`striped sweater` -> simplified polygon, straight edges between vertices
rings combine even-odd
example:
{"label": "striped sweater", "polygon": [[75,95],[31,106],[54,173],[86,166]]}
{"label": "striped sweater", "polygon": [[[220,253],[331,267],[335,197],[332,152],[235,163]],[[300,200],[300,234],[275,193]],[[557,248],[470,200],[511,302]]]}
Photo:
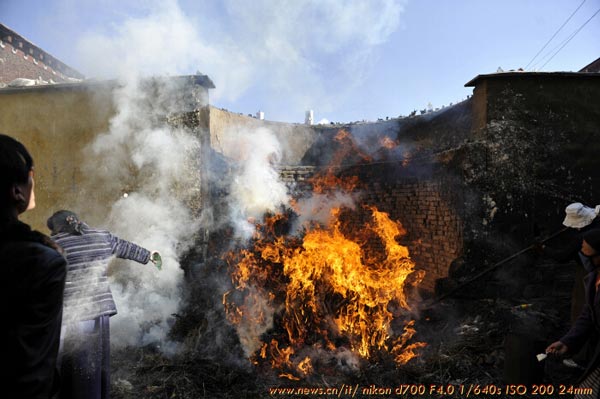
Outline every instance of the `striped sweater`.
{"label": "striped sweater", "polygon": [[130,242],[118,238],[107,231],[94,229],[84,225],[82,235],[77,235],[66,233],[60,233],[50,236],[64,251],[68,264],[64,296],[63,323],[68,323],[76,321],[90,320],[103,315],[113,316],[117,311],[108,282],[107,271],[109,262],[113,256],[120,258],[133,260],[145,264],[150,260],[150,251]]}

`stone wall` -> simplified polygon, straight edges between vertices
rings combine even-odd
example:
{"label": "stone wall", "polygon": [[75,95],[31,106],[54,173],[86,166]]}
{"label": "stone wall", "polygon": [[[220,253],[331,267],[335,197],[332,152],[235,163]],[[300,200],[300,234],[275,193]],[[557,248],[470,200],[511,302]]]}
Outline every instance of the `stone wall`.
{"label": "stone wall", "polygon": [[564,209],[570,202],[582,202],[591,206],[600,203],[600,159],[595,152],[600,145],[600,110],[597,105],[600,100],[600,74],[552,73],[512,74],[480,78],[476,85],[473,107],[474,117],[473,135],[476,139],[471,146],[463,151],[462,166],[468,184],[495,205],[488,210],[496,209],[488,227],[522,245],[532,240],[535,235],[551,232],[559,227],[564,215]]}
{"label": "stone wall", "polygon": [[[473,124],[468,140],[453,152],[448,163],[448,171],[461,178],[464,185],[471,195],[469,205],[465,207],[465,250],[464,269],[455,269],[457,276],[466,279],[561,229],[565,207],[572,202],[581,202],[589,206],[600,204],[600,162],[595,149],[600,148],[600,110],[597,105],[600,100],[600,74],[512,72],[479,76],[467,85],[475,86],[472,102]],[[557,300],[570,290],[574,279],[559,287],[553,286],[552,280],[560,277],[570,267],[528,251],[517,257],[461,292],[490,297]],[[549,243],[557,248],[564,244],[564,235]],[[540,278],[542,268],[554,271],[545,279]]]}

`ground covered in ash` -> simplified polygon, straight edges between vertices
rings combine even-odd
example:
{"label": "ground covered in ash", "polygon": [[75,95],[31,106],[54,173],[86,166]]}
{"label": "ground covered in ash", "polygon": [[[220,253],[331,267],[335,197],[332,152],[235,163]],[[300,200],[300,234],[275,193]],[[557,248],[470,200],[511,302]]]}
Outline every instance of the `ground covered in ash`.
{"label": "ground covered in ash", "polygon": [[[111,395],[115,399],[151,398],[264,398],[282,395],[273,390],[279,388],[347,388],[357,389],[354,397],[372,397],[369,388],[395,388],[405,384],[423,384],[428,392],[420,397],[443,397],[438,393],[429,394],[430,384],[462,386],[476,385],[482,387],[493,385],[503,389],[510,383],[520,383],[530,387],[535,383],[558,384],[573,384],[580,371],[563,365],[562,360],[550,358],[538,363],[534,356],[557,337],[547,335],[565,328],[569,321],[551,304],[534,300],[518,302],[499,299],[476,298],[477,289],[471,289],[471,296],[453,297],[427,307],[416,316],[416,339],[427,343],[426,347],[420,350],[420,356],[403,366],[397,366],[389,356],[382,355],[362,365],[357,371],[332,358],[330,367],[320,367],[321,373],[299,381],[293,381],[278,377],[274,371],[253,366],[246,358],[234,329],[226,320],[216,288],[227,286],[227,275],[217,267],[212,273],[196,277],[187,287],[187,305],[176,318],[171,334],[172,339],[181,343],[182,349],[178,355],[166,356],[155,346],[121,349],[112,352]],[[286,397],[311,397],[308,393],[294,396],[287,392]],[[341,397],[352,397],[347,390]],[[454,397],[465,397],[457,393]]]}

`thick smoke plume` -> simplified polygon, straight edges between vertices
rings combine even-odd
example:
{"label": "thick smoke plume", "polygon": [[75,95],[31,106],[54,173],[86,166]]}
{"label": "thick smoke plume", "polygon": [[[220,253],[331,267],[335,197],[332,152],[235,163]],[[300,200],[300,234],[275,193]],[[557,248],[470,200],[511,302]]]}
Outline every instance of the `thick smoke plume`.
{"label": "thick smoke plume", "polygon": [[377,50],[400,25],[400,18],[404,8],[404,0],[358,0],[346,2],[308,0],[280,2],[267,0],[251,1],[229,0],[213,2],[202,2],[198,5],[169,0],[155,1],[142,2],[133,8],[138,17],[124,19],[120,25],[103,27],[103,32],[89,32],[83,35],[77,46],[82,71],[88,76],[112,79],[117,71],[119,76],[193,73],[199,70],[211,77],[217,87],[212,93],[213,100],[229,108],[232,102],[240,100],[269,108],[269,118],[281,119],[296,115],[301,118],[304,110],[311,108],[326,112],[343,107],[346,97],[365,82],[372,65],[377,60]]}
{"label": "thick smoke plume", "polygon": [[276,167],[281,160],[282,154],[281,145],[273,133],[265,127],[253,130],[241,129],[232,129],[230,134],[226,134],[223,140],[223,145],[233,149],[232,154],[233,159],[237,166],[234,170],[228,196],[230,222],[236,229],[237,236],[245,239],[250,238],[254,230],[252,222],[260,220],[266,212],[276,213],[289,204],[290,199],[286,185],[282,182]]}
{"label": "thick smoke plume", "polygon": [[[161,252],[164,259],[164,269],[159,272],[151,266],[118,261],[111,270],[112,288],[119,312],[113,319],[112,335],[115,346],[165,342],[172,314],[179,309],[182,277],[179,260],[189,246],[204,219],[194,213],[191,204],[200,194],[198,139],[188,131],[170,126],[163,120],[170,115],[190,108],[178,95],[184,88],[173,79],[147,79],[151,76],[190,75],[199,70],[209,75],[217,87],[211,94],[216,100],[233,101],[247,94],[249,90],[265,90],[287,109],[305,109],[311,105],[330,109],[343,95],[338,88],[358,84],[368,67],[371,50],[383,42],[398,26],[402,5],[395,0],[379,0],[377,5],[365,0],[339,5],[333,2],[244,2],[232,0],[207,7],[196,20],[192,20],[176,0],[146,2],[134,18],[125,18],[119,26],[108,27],[102,32],[87,32],[77,44],[82,70],[88,76],[118,79],[113,101],[115,114],[106,133],[98,137],[88,148],[91,160],[83,168],[89,178],[104,186],[107,192],[122,191],[123,197],[108,205],[111,210],[103,226],[122,238]],[[276,165],[281,159],[281,146],[267,130],[257,130],[233,142],[240,150],[229,191],[230,222],[236,226],[239,237],[248,238],[252,230],[252,220],[289,205],[287,189],[279,179]],[[340,64],[336,82],[331,82],[317,66],[324,58],[336,56],[342,51],[345,63]],[[227,25],[214,24],[212,17],[216,15]],[[363,29],[354,29],[358,20]]]}
{"label": "thick smoke plume", "polygon": [[[144,79],[128,75],[113,92],[113,100],[116,113],[110,122],[109,130],[96,138],[87,150],[91,155],[89,164],[85,165],[88,178],[94,180],[108,192],[121,191],[122,198],[112,204],[106,227],[119,237],[143,246],[148,249],[160,251],[163,257],[163,271],[158,271],[151,264],[141,265],[128,261],[117,261],[111,271],[111,286],[119,312],[113,319],[112,335],[114,345],[164,344],[172,314],[177,312],[180,304],[180,285],[183,274],[179,262],[180,257],[189,246],[199,228],[198,218],[192,212],[193,196],[199,196],[199,139],[186,130],[174,128],[165,122],[166,118],[189,107],[189,100],[180,95],[187,89],[179,79]],[[167,351],[175,348],[165,347]]]}

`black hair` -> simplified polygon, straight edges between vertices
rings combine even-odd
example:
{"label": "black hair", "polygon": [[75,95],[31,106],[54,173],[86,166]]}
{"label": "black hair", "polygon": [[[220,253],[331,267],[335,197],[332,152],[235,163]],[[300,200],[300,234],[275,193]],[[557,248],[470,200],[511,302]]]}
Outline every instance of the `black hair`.
{"label": "black hair", "polygon": [[54,213],[47,221],[47,226],[53,234],[61,233],[65,232],[70,234],[81,235],[83,234],[82,227],[83,223],[79,219],[77,215],[74,212],[66,210],[61,210]]}
{"label": "black hair", "polygon": [[600,254],[600,229],[592,229],[583,234],[583,238],[596,252]]}
{"label": "black hair", "polygon": [[0,203],[5,204],[9,201],[8,190],[15,184],[28,183],[29,173],[33,168],[33,159],[24,145],[12,137],[2,134],[0,134]]}

